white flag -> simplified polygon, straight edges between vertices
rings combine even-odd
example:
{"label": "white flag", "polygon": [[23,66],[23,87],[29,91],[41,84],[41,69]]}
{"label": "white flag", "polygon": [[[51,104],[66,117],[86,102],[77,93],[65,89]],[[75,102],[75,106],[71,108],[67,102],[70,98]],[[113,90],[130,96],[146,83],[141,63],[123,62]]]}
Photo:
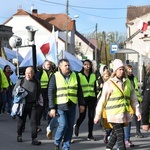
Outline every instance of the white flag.
{"label": "white flag", "polygon": [[57,54],[58,56],[57,52],[57,48],[56,37],[54,26],[53,25],[52,33],[51,37],[47,39],[45,43],[40,47],[41,51],[42,51],[46,58],[47,59],[53,62],[54,64],[55,62],[56,67],[58,65],[58,61]]}

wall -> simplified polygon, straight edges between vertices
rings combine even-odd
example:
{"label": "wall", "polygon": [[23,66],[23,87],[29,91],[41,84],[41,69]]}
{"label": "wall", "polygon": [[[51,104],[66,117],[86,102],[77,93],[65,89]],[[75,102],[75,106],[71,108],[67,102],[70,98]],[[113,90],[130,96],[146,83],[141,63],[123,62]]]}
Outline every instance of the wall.
{"label": "wall", "polygon": [[[88,45],[81,39],[77,36],[75,34],[75,47],[80,49],[78,50],[86,57],[91,60],[93,60],[93,49]],[[80,59],[82,58],[78,56]],[[81,45],[79,45],[80,42]]]}
{"label": "wall", "polygon": [[[134,37],[131,41],[126,43],[126,48],[128,48],[136,50],[138,53],[139,51],[140,59],[139,66],[137,66],[138,62],[138,60],[134,55],[130,55],[129,53],[128,58],[134,65],[135,63],[135,68],[137,68],[138,72],[137,78],[138,77],[142,82],[142,78],[144,78],[140,75],[144,74],[142,72],[143,63],[147,65],[150,61],[150,57],[149,52],[150,54],[150,48],[148,51],[148,46],[150,46],[150,40],[149,42],[144,41],[144,39],[142,39],[146,33],[147,34],[150,36],[150,26],[148,26],[147,30],[145,32],[141,32]],[[127,30],[128,37],[136,32],[138,29],[138,25],[140,21],[140,20],[136,18],[137,19],[132,20],[133,25],[128,25]],[[140,17],[140,19],[144,21],[145,22],[146,22],[150,21],[150,13]],[[130,35],[128,34],[130,33]],[[129,31],[130,29],[130,32]]]}

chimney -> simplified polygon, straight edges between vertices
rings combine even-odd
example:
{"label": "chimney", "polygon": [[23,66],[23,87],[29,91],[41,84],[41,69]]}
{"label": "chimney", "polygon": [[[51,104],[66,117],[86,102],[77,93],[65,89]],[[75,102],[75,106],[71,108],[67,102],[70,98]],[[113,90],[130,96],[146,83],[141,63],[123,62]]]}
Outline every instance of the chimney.
{"label": "chimney", "polygon": [[37,9],[33,9],[32,11],[32,15],[37,16],[38,14],[38,13]]}
{"label": "chimney", "polygon": [[22,5],[19,5],[17,11],[18,12],[22,11]]}

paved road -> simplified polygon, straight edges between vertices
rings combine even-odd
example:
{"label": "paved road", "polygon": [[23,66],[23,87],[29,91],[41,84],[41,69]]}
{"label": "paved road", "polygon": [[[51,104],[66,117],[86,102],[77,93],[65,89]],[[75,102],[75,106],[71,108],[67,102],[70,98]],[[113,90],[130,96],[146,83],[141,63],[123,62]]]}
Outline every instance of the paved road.
{"label": "paved road", "polygon": [[[26,129],[26,130],[23,134],[23,141],[22,143],[18,143],[16,140],[17,134],[16,132],[17,120],[18,119],[14,120],[8,115],[6,114],[0,114],[0,150],[53,150],[53,140],[48,140],[45,135],[46,134],[46,130],[45,130],[47,123],[47,121],[42,121],[42,126],[41,124],[42,132],[39,133],[38,138],[38,139],[42,141],[42,145],[38,146],[35,146],[31,145],[30,132],[29,120],[27,120]],[[104,133],[99,126],[100,125],[95,125],[94,130],[94,135],[97,139],[97,141],[88,141],[86,140],[87,134],[87,120],[85,120],[80,129],[80,133],[79,137],[73,137],[75,143],[72,144],[71,149],[72,150],[105,150],[105,145],[103,142],[103,137]],[[132,138],[131,139],[135,145],[135,147],[130,149],[142,150],[140,149],[149,150],[150,150],[150,133],[146,133],[146,132],[143,133],[145,137],[141,139],[139,138],[135,138],[134,136],[135,128],[133,125],[131,133]]]}

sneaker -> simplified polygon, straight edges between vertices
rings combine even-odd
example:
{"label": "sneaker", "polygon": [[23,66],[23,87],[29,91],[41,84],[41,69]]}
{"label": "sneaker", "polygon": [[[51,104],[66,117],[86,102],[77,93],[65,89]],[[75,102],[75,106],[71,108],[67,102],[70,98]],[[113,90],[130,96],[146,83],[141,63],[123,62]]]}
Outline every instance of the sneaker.
{"label": "sneaker", "polygon": [[33,139],[31,144],[34,145],[41,145],[41,141],[36,140],[38,139]]}
{"label": "sneaker", "polygon": [[125,141],[126,148],[127,147],[134,147],[134,144],[129,140],[127,141]]}
{"label": "sneaker", "polygon": [[75,136],[77,136],[78,138],[79,134],[79,129],[76,124],[72,127],[74,128],[74,132]]}
{"label": "sneaker", "polygon": [[22,142],[22,136],[17,136],[17,142]]}
{"label": "sneaker", "polygon": [[46,136],[48,139],[52,139],[52,133],[50,129],[49,128],[48,126],[46,129],[47,134],[46,132]]}
{"label": "sneaker", "polygon": [[143,138],[145,136],[140,133],[136,133],[135,137],[139,138]]}
{"label": "sneaker", "polygon": [[90,141],[96,141],[96,140],[93,136],[89,137],[88,135],[87,140]]}
{"label": "sneaker", "polygon": [[75,142],[74,141],[72,138],[71,143],[71,144]]}
{"label": "sneaker", "polygon": [[54,145],[54,150],[59,150],[59,146],[58,145]]}
{"label": "sneaker", "polygon": [[37,132],[41,132],[42,130],[43,129],[39,128],[38,127]]}

